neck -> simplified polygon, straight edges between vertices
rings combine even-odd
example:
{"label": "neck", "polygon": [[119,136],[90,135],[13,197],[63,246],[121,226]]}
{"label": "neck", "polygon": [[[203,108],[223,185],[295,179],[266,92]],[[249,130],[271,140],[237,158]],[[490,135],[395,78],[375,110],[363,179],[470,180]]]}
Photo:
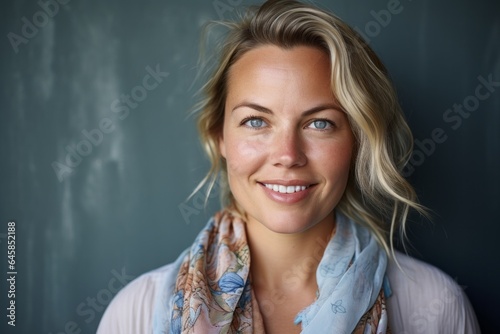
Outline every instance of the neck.
{"label": "neck", "polygon": [[293,234],[285,234],[273,232],[257,221],[247,221],[247,236],[251,254],[251,262],[252,284],[258,289],[270,291],[292,291],[297,289],[312,288],[317,289],[316,276],[316,271],[325,249],[334,231],[335,222],[333,213],[319,223],[305,231]]}

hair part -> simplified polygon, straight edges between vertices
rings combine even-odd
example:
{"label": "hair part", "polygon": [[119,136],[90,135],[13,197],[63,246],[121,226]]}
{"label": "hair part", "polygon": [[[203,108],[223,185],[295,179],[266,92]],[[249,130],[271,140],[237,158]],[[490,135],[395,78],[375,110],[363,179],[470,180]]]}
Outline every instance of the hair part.
{"label": "hair part", "polygon": [[395,254],[393,241],[396,231],[406,240],[406,221],[411,208],[426,216],[426,211],[417,201],[414,189],[402,175],[402,171],[410,156],[413,145],[413,138],[398,102],[395,90],[381,61],[363,39],[349,26],[333,14],[307,4],[292,0],[270,0],[258,7],[249,9],[244,17],[236,22],[215,22],[229,29],[221,49],[219,61],[202,89],[205,97],[194,107],[198,114],[198,125],[201,141],[211,163],[211,169],[195,191],[208,183],[209,192],[214,186],[219,176],[222,204],[237,209],[237,204],[229,188],[225,162],[219,151],[219,140],[222,136],[228,77],[231,66],[248,51],[263,45],[272,45],[287,49],[299,46],[309,46],[321,49],[329,56],[331,65],[331,86],[335,97],[347,116],[356,140],[355,155],[351,172],[345,192],[336,209],[355,221],[369,228],[388,254]]}

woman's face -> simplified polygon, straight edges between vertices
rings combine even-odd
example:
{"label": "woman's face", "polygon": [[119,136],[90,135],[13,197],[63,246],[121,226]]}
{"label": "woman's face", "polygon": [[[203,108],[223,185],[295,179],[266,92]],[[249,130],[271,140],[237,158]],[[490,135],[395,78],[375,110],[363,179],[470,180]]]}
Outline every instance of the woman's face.
{"label": "woman's face", "polygon": [[234,198],[247,215],[249,224],[260,223],[272,231],[280,233],[299,233],[319,223],[333,222],[333,210],[344,193],[347,184],[354,144],[354,138],[345,113],[341,111],[330,88],[330,64],[328,56],[324,52],[312,47],[301,46],[286,50],[275,46],[265,45],[247,52],[230,68],[223,131],[219,144],[220,152],[226,160],[229,184]]}

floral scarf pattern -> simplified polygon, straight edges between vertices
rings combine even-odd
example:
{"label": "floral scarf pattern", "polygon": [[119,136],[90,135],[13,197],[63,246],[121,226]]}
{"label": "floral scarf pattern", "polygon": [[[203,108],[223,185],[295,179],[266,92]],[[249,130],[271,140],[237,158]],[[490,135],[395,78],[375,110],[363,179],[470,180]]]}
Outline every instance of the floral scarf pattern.
{"label": "floral scarf pattern", "polygon": [[[172,312],[168,331],[173,334],[204,333],[264,333],[264,326],[257,301],[252,291],[250,275],[250,252],[247,242],[244,222],[227,211],[223,211],[216,214],[199,234],[194,243],[184,257],[177,276],[174,292],[170,300]],[[383,289],[381,289],[387,263],[387,257],[368,230],[337,213],[336,218],[336,233],[327,246],[317,270],[318,296],[316,301],[297,315],[295,323],[302,325],[302,333],[324,333],[326,328],[331,333],[343,333],[370,334],[389,333]]]}

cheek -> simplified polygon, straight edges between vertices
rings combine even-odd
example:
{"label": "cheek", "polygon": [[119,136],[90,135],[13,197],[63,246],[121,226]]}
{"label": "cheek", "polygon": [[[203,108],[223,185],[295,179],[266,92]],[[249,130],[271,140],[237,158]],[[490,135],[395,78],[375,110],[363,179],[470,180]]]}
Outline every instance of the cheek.
{"label": "cheek", "polygon": [[317,168],[321,168],[324,176],[334,183],[339,183],[337,182],[346,183],[352,163],[353,146],[350,141],[345,143],[321,146],[317,146],[311,151],[310,160],[316,161]]}
{"label": "cheek", "polygon": [[265,152],[263,143],[258,140],[246,138],[247,139],[242,139],[235,136],[228,136],[226,140],[226,160],[228,173],[234,176],[249,174],[259,169],[265,160]]}

